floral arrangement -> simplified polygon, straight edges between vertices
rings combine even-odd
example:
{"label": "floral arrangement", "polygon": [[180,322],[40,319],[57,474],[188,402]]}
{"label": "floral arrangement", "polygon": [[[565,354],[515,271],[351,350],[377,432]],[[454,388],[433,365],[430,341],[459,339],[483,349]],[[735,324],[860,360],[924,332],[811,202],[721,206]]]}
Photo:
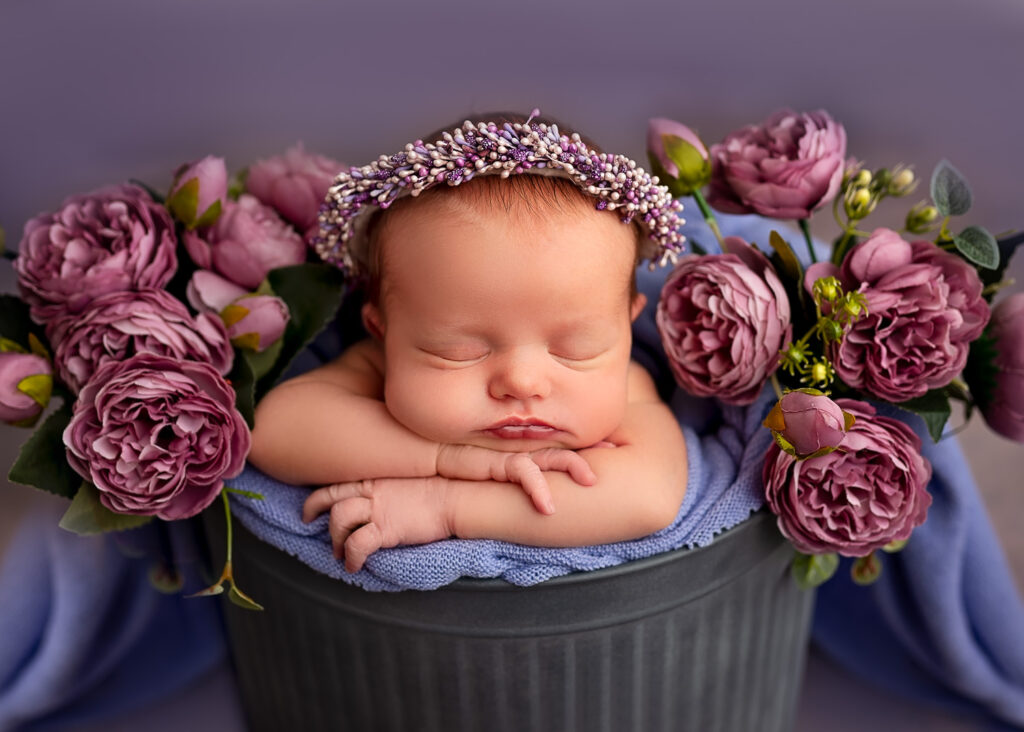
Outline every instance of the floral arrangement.
{"label": "floral arrangement", "polygon": [[[29,220],[13,263],[21,296],[0,296],[0,421],[36,428],[10,471],[10,480],[37,487],[72,499],[60,526],[84,534],[137,527],[156,518],[169,521],[195,516],[221,496],[231,531],[225,481],[241,473],[249,448],[254,404],[333,316],[341,298],[342,278],[336,267],[308,262],[307,240],[328,187],[342,164],[308,152],[299,145],[278,156],[258,162],[230,180],[224,159],[210,156],[177,169],[165,196],[135,181],[67,198],[58,210]],[[227,592],[232,600],[248,608],[260,607],[234,585],[229,537],[227,560],[220,580],[200,594]],[[53,395],[63,402],[36,426]]]}
{"label": "floral arrangement", "polygon": [[[998,238],[975,224],[954,232],[951,221],[971,210],[972,191],[960,172],[943,160],[930,179],[930,199],[908,209],[902,231],[863,225],[883,199],[907,197],[919,183],[910,167],[872,169],[847,156],[845,129],[824,111],[800,114],[784,109],[707,147],[691,128],[663,117],[649,121],[648,151],[653,171],[678,196],[693,196],[722,252],[710,254],[696,242],[667,278],[657,307],[656,322],[676,381],[685,391],[735,404],[752,404],[770,381],[778,398],[763,421],[774,437],[763,467],[764,494],[781,531],[798,550],[793,573],[805,587],[819,584],[835,574],[839,555],[853,557],[852,578],[863,585],[875,580],[883,567],[876,552],[898,551],[928,515],[931,466],[921,454],[922,441],[899,415],[901,411],[922,416],[932,440],[942,439],[953,399],[964,402],[968,420],[976,406],[994,431],[1024,443],[1024,294],[1012,295],[991,307],[1009,258],[1024,236]],[[721,235],[715,211],[797,221],[804,242],[794,247],[787,237],[796,230],[782,227],[759,244]],[[810,218],[829,204],[838,229],[829,257],[819,262],[810,231]],[[795,251],[807,251],[807,267]]]}

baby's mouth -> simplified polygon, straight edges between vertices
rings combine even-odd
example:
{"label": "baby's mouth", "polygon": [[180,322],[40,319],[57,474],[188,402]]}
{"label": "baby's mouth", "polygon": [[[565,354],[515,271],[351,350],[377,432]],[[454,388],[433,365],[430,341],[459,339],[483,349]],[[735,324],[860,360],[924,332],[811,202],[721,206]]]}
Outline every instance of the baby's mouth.
{"label": "baby's mouth", "polygon": [[534,419],[509,418],[494,424],[483,431],[488,434],[502,439],[515,440],[534,440],[551,439],[558,433],[558,429],[540,420]]}

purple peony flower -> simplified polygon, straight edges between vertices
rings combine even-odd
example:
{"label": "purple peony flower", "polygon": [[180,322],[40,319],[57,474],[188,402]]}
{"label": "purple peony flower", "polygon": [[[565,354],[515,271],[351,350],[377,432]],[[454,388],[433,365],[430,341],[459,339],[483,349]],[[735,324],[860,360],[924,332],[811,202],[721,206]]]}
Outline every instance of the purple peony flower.
{"label": "purple peony flower", "polygon": [[842,443],[847,431],[846,416],[838,405],[822,392],[812,389],[799,389],[787,393],[774,405],[763,424],[774,432],[777,439],[781,437],[798,457],[806,457],[824,450],[834,449]]}
{"label": "purple peony flower", "polygon": [[791,336],[790,307],[783,286],[766,258],[737,237],[728,237],[723,244],[728,254],[682,257],[663,286],[656,313],[656,321],[671,368],[679,385],[690,393],[701,396],[714,396],[733,404],[750,404],[778,364],[778,354]]}
{"label": "purple peony flower", "polygon": [[35,354],[8,351],[0,353],[0,421],[13,424],[28,424],[38,416],[47,404],[52,386],[52,368],[47,360]]}
{"label": "purple peony flower", "polygon": [[181,166],[175,173],[171,190],[168,196],[168,206],[174,215],[188,227],[205,226],[215,220],[227,202],[228,174],[224,158],[208,156],[197,161]]}
{"label": "purple peony flower", "polygon": [[124,361],[113,361],[101,366],[81,391],[72,418],[63,435],[69,464],[98,489],[102,505],[117,513],[153,515],[169,521],[193,516],[209,505],[220,492],[224,480],[240,474],[251,443],[249,430],[234,406],[235,393],[213,367],[205,363],[177,360],[144,352]]}
{"label": "purple peony flower", "polygon": [[800,114],[782,109],[760,124],[748,126],[727,136],[723,142],[711,147],[712,171],[708,202],[718,210],[729,213],[755,213],[772,218],[807,218],[811,212],[833,199],[840,189],[846,150],[846,134],[844,128],[823,111]]}
{"label": "purple peony flower", "polygon": [[255,290],[271,269],[304,262],[307,250],[302,238],[273,211],[251,195],[243,194],[236,203],[229,200],[215,225],[201,232],[186,232],[184,239],[189,255],[200,268],[213,270],[242,287]]}
{"label": "purple peony flower", "polygon": [[193,318],[183,304],[164,290],[118,291],[96,298],[77,316],[52,322],[47,328],[48,337],[55,347],[54,358],[59,376],[76,394],[102,364],[114,360],[124,360],[138,353],[147,352],[169,357],[175,360],[205,361],[221,374],[229,373],[233,360],[233,352],[226,329],[218,317],[208,314],[201,314]]}
{"label": "purple peony flower", "polygon": [[142,189],[132,184],[105,188],[92,193],[68,198],[56,213],[39,215],[26,224],[15,264],[22,296],[30,305],[33,320],[40,323],[80,311],[96,296],[118,290],[162,287],[171,279],[177,267],[174,227],[169,214]]}
{"label": "purple peony flower", "polygon": [[994,339],[997,353],[994,363],[997,369],[995,390],[990,399],[982,406],[982,413],[986,421],[993,430],[1010,439],[1024,443],[1024,293],[1017,293],[1002,300],[993,308],[989,334]]}
{"label": "purple peony flower", "polygon": [[220,315],[227,327],[231,343],[239,347],[261,352],[281,338],[290,317],[288,309],[283,300],[275,296],[259,295],[241,297],[223,309]]}
{"label": "purple peony flower", "polygon": [[335,176],[344,168],[343,164],[329,158],[305,152],[300,142],[282,155],[259,161],[250,166],[245,189],[265,204],[275,209],[282,217],[298,227],[300,231],[306,231],[316,223],[319,208]]}
{"label": "purple peony flower", "polygon": [[920,455],[921,441],[907,425],[897,420],[877,415],[873,406],[854,400],[843,399],[836,401],[839,407],[856,418],[839,449],[824,455],[799,461],[774,444],[769,448],[763,470],[766,499],[777,518],[779,529],[800,551],[807,553],[837,552],[846,556],[864,556],[894,541],[907,539],[914,528],[924,522],[931,499],[926,489],[931,473],[930,463]]}
{"label": "purple peony flower", "polygon": [[[947,384],[964,368],[971,342],[979,336],[989,319],[989,308],[982,296],[982,284],[974,267],[961,258],[926,241],[906,242],[895,231],[877,228],[869,238],[851,250],[836,274],[848,289],[862,291],[867,301],[867,312],[850,327],[840,343],[830,347],[830,357],[838,374],[846,384],[890,401],[905,401]],[[826,274],[827,264],[813,269],[816,275]]]}

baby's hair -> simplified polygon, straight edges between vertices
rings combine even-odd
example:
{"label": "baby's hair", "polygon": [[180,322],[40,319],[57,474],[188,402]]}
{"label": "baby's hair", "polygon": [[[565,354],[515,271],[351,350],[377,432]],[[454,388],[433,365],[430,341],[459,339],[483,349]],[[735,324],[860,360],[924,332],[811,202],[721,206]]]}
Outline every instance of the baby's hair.
{"label": "baby's hair", "polygon": [[[397,211],[437,201],[438,197],[451,195],[455,191],[509,212],[517,199],[530,204],[532,212],[544,216],[565,215],[582,204],[593,210],[593,199],[580,190],[576,183],[561,177],[524,174],[502,178],[498,176],[480,176],[457,187],[439,186],[423,191],[418,197],[407,197],[397,200],[388,209],[375,211],[367,222],[367,269],[366,298],[368,302],[379,303],[381,292],[380,284],[384,263],[383,247],[378,245],[390,217]],[[464,120],[516,123],[526,123],[528,116],[512,112],[497,112],[463,117],[454,123],[440,128],[421,138],[428,142],[441,138],[443,133],[461,125]],[[634,272],[640,262],[644,235],[638,225],[631,223],[635,236]],[[559,125],[559,129],[573,129],[558,120],[547,116],[534,116],[533,122]],[[601,148],[580,132],[580,138],[593,151],[602,152]],[[631,302],[637,293],[635,274],[631,274],[629,290]],[[609,210],[605,215],[618,215]]]}

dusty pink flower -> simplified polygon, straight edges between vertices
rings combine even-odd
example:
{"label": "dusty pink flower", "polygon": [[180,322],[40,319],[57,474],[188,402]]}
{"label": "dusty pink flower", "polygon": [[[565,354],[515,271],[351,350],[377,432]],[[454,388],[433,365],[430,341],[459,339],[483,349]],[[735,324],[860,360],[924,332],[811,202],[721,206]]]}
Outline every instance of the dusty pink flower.
{"label": "dusty pink flower", "polygon": [[221,491],[223,480],[240,474],[251,443],[249,430],[234,406],[235,393],[213,367],[205,363],[177,360],[144,352],[124,361],[113,361],[101,366],[82,390],[74,407],[74,414],[63,435],[69,464],[84,478],[95,484],[102,504],[116,513],[152,515],[169,521],[193,516],[207,507]]}
{"label": "dusty pink flower", "polygon": [[[860,289],[867,301],[867,313],[853,324],[840,343],[830,348],[830,357],[838,374],[846,384],[891,401],[905,401],[947,384],[964,368],[971,342],[979,336],[989,319],[989,306],[982,297],[982,284],[974,267],[961,258],[926,241],[905,242],[895,231],[877,228],[869,238],[854,248],[845,258],[838,275],[847,289]],[[825,274],[825,268],[818,267],[814,273]]]}
{"label": "dusty pink flower", "polygon": [[239,298],[221,311],[221,316],[228,329],[228,334],[233,344],[239,347],[247,348],[256,352],[261,352],[274,343],[282,336],[290,317],[288,309],[283,300],[277,297],[264,295],[252,295]]}
{"label": "dusty pink flower", "polygon": [[[49,389],[52,385],[52,368],[47,360],[34,353],[0,352],[0,422],[11,423],[28,423],[39,415],[48,401]],[[25,388],[24,380],[36,376],[41,376],[49,382],[44,394],[33,397]]]}
{"label": "dusty pink flower", "polygon": [[712,146],[711,153],[713,171],[708,196],[709,203],[720,211],[731,213],[755,213],[772,218],[807,218],[811,212],[835,198],[841,184],[846,146],[846,134],[844,128],[823,111],[799,114],[789,110],[780,110],[758,125],[748,126],[727,136],[723,142]]}
{"label": "dusty pink flower", "polygon": [[254,196],[243,194],[237,202],[229,201],[215,225],[200,232],[186,232],[184,239],[189,255],[200,268],[214,270],[232,282],[249,289],[255,289],[271,269],[304,262],[306,257],[306,246],[301,237],[270,208],[260,203]]}
{"label": "dusty pink flower", "polygon": [[673,374],[681,387],[696,395],[717,397],[728,403],[748,404],[754,400],[778,363],[778,352],[790,338],[791,331],[789,303],[783,287],[767,259],[740,239],[730,236],[723,244],[726,254],[682,257],[663,286],[656,313],[656,321]]}
{"label": "dusty pink flower", "polygon": [[[218,212],[222,211],[227,201],[228,175],[224,158],[208,156],[201,159],[182,166],[175,173],[174,180],[168,198],[168,203],[176,217],[189,227],[205,224],[204,219],[215,219]],[[192,189],[197,200],[194,209],[186,211],[183,207],[176,207],[177,195],[186,187]]]}
{"label": "dusty pink flower", "polygon": [[26,224],[15,263],[21,295],[31,306],[32,318],[39,323],[81,310],[96,296],[117,290],[163,287],[171,278],[177,268],[175,228],[166,209],[155,203],[143,189],[133,185],[121,185],[66,199],[58,212],[37,216]]}
{"label": "dusty pink flower", "polygon": [[981,409],[986,421],[993,430],[1010,439],[1024,443],[1024,293],[1017,293],[1002,300],[993,308],[989,334],[995,341],[996,352],[995,365],[997,369],[995,391]]}
{"label": "dusty pink flower", "polygon": [[182,303],[164,290],[141,290],[116,292],[96,298],[78,315],[48,324],[47,331],[51,343],[55,344],[54,360],[61,379],[77,394],[101,365],[111,360],[124,360],[138,353],[148,352],[176,359],[208,362],[218,373],[226,374],[232,367],[233,353],[225,327],[215,315],[203,314],[193,317]]}
{"label": "dusty pink flower", "polygon": [[284,218],[304,232],[316,222],[319,208],[334,178],[343,168],[343,164],[329,158],[308,153],[304,149],[302,144],[298,143],[283,154],[256,162],[250,167],[246,183],[246,190],[266,205],[271,206]]}
{"label": "dusty pink flower", "polygon": [[235,284],[215,273],[208,270],[195,270],[186,288],[186,297],[190,305],[199,312],[211,312],[218,314],[226,307],[239,298],[249,294],[248,290]]}
{"label": "dusty pink flower", "polygon": [[914,528],[924,522],[931,499],[926,489],[931,473],[931,464],[920,455],[921,441],[907,425],[897,420],[877,415],[873,406],[856,400],[840,399],[837,405],[857,418],[839,449],[824,455],[799,461],[773,444],[767,453],[763,473],[767,503],[776,515],[780,531],[803,553],[837,552],[846,556],[863,556],[894,541],[907,539]]}
{"label": "dusty pink flower", "polygon": [[846,435],[846,418],[841,408],[825,394],[811,389],[802,389],[788,392],[775,405],[764,422],[765,426],[783,438],[793,449],[798,457],[806,457],[824,449],[835,448],[841,444]]}

